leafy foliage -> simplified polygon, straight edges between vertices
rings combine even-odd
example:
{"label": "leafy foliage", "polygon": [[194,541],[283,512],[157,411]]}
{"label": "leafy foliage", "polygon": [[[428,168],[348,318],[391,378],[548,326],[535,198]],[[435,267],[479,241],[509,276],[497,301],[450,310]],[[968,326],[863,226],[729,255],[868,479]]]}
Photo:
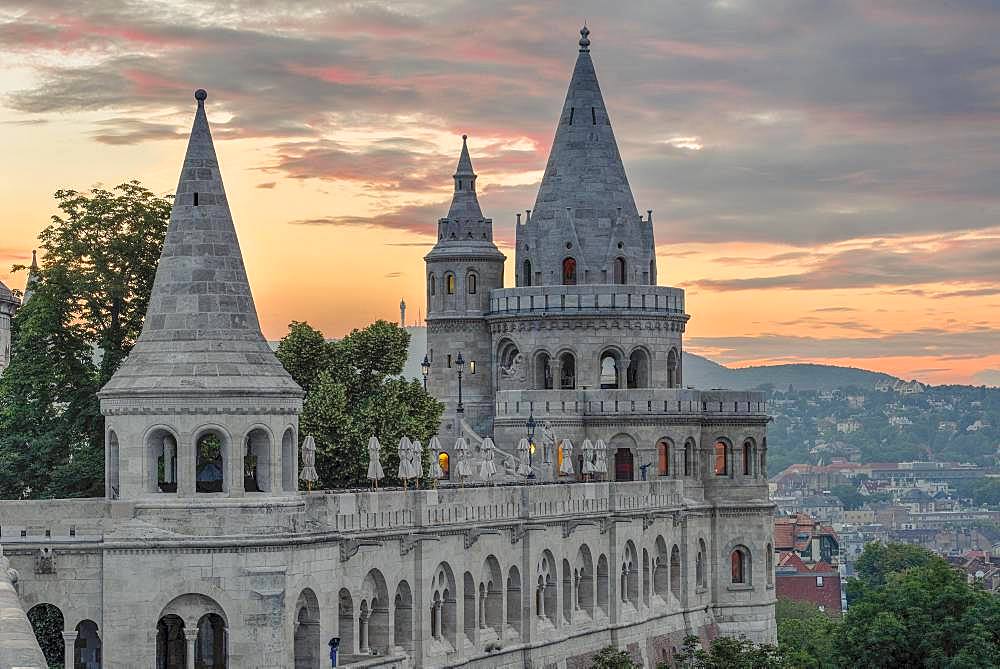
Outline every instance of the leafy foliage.
{"label": "leafy foliage", "polygon": [[65,645],[62,635],[64,628],[64,616],[56,606],[49,604],[41,604],[33,607],[26,613],[40,647],[50,669],[63,669],[65,658]]}
{"label": "leafy foliage", "polygon": [[791,665],[802,669],[832,669],[837,666],[834,661],[833,650],[833,639],[838,626],[838,621],[820,610],[812,603],[780,599],[776,603],[776,616],[779,647]]}
{"label": "leafy foliage", "polygon": [[[12,328],[12,361],[0,380],[0,496],[13,498],[91,496],[103,494],[103,423],[95,393],[113,375],[138,338],[152,286],[159,255],[169,219],[170,200],[156,196],[134,181],[109,190],[95,189],[86,194],[64,189],[55,194],[60,214],[39,234],[44,260],[32,297],[16,313]],[[94,345],[103,354],[94,362]]]}
{"label": "leafy foliage", "polygon": [[594,655],[591,665],[592,669],[638,669],[641,665],[634,662],[629,654],[625,650],[618,649],[613,646],[608,646],[603,648]]}
{"label": "leafy foliage", "polygon": [[402,436],[416,437],[425,443],[437,432],[443,406],[423,390],[421,383],[401,378],[410,335],[397,325],[380,320],[363,329],[355,330],[339,341],[326,341],[322,333],[303,322],[291,322],[289,333],[278,345],[278,358],[293,377],[307,392],[300,424],[300,435],[313,435],[316,440],[316,468],[322,486],[330,488],[362,486],[367,484],[367,443],[371,435],[378,437],[383,446],[381,462],[386,475],[385,485],[396,483],[398,456],[395,446]]}
{"label": "leafy foliage", "polygon": [[782,650],[770,644],[758,644],[744,637],[721,637],[714,639],[707,649],[702,649],[698,636],[687,636],[680,650],[674,656],[672,662],[661,663],[657,665],[658,669],[790,669],[794,666],[787,661]]}

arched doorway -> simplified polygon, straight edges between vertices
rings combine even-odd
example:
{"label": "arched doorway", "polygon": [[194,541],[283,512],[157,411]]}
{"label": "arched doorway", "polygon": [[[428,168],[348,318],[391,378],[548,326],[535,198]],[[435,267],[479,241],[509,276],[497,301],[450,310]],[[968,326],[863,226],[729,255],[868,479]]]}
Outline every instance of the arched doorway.
{"label": "arched doorway", "polygon": [[577,285],[577,261],[572,257],[566,257],[562,263],[562,285]]}
{"label": "arched doorway", "polygon": [[207,613],[198,620],[197,640],[195,646],[195,669],[225,669],[227,665],[227,649],[226,626],[221,616],[216,613]]}
{"label": "arched doorway", "polygon": [[225,449],[226,445],[223,435],[214,430],[209,430],[200,435],[196,442],[196,492],[201,493],[218,493],[224,491],[226,478],[225,476],[226,466]]}
{"label": "arched doorway", "polygon": [[615,452],[614,460],[615,472],[615,481],[630,481],[634,480],[634,457],[631,449],[626,447],[619,447]]}
{"label": "arched doorway", "polygon": [[[228,636],[226,615],[218,603],[208,596],[198,593],[188,593],[175,598],[162,609],[157,622],[156,657],[156,669],[187,669],[190,661],[195,669],[225,669],[228,665]],[[193,657],[188,656],[193,650]]]}
{"label": "arched doorway", "polygon": [[186,652],[186,646],[183,620],[175,614],[169,614],[160,618],[157,624],[156,653],[156,669],[187,669]]}
{"label": "arched doorway", "polygon": [[262,428],[257,428],[250,431],[246,437],[244,457],[244,491],[249,492],[266,492],[271,490],[272,480],[271,465],[271,441],[270,434]]}
{"label": "arched doorway", "polygon": [[295,669],[320,669],[322,653],[320,634],[320,611],[317,597],[311,589],[307,588],[301,592],[296,603],[294,627],[294,649],[293,653]]}
{"label": "arched doorway", "polygon": [[84,620],[77,625],[76,630],[78,635],[74,645],[74,659],[73,668],[78,669],[100,669],[102,662],[102,645],[97,625],[93,620]]}

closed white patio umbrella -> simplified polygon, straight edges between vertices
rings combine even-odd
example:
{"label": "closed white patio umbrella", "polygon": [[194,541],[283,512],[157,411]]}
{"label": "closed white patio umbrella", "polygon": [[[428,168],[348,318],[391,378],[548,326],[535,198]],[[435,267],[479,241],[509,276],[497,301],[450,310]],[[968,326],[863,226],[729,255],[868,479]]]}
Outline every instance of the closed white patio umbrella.
{"label": "closed white patio umbrella", "polygon": [[481,445],[483,458],[479,474],[482,479],[491,483],[496,475],[497,471],[494,459],[495,455],[495,444],[491,438],[486,437]]}
{"label": "closed white patio umbrella", "polygon": [[368,444],[369,462],[367,474],[367,478],[372,481],[373,488],[378,489],[378,481],[385,477],[380,460],[380,451],[381,447],[377,438],[373,435],[370,439]]}
{"label": "closed white patio umbrella", "polygon": [[571,476],[575,473],[573,466],[573,443],[568,439],[563,439],[561,445],[562,453],[562,457],[558,473],[562,475]]}
{"label": "closed white patio umbrella", "polygon": [[315,453],[316,449],[315,440],[312,435],[308,435],[305,439],[302,448],[302,468],[299,478],[307,483],[307,490],[310,491],[314,482],[318,480],[318,475],[315,466]]}

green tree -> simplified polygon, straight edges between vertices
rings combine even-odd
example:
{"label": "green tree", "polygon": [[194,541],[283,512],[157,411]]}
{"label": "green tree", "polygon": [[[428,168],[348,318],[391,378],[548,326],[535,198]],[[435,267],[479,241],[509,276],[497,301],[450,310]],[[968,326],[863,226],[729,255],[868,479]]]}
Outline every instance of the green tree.
{"label": "green tree", "polygon": [[844,485],[833,486],[830,492],[840,500],[846,510],[855,510],[860,509],[869,498],[859,493],[856,486],[848,484]]}
{"label": "green tree", "polygon": [[95,393],[110,378],[131,349],[141,329],[170,213],[170,200],[156,196],[134,181],[109,190],[96,188],[88,193],[60,189],[55,195],[59,212],[39,235],[44,259],[32,297],[15,315],[12,331],[12,362],[0,380],[0,495],[7,497],[55,497],[103,495],[103,423]]}
{"label": "green tree", "polygon": [[789,669],[798,666],[789,663],[782,650],[770,644],[756,643],[744,637],[720,637],[713,640],[708,649],[701,649],[698,636],[688,636],[679,652],[674,655],[672,661],[658,664],[658,669]]}
{"label": "green tree", "polygon": [[896,543],[884,544],[872,542],[866,545],[855,565],[858,577],[848,582],[847,593],[850,604],[863,588],[878,588],[885,585],[889,574],[901,572],[911,568],[924,566],[940,558],[924,548],[908,544]]}
{"label": "green tree", "polygon": [[[847,611],[835,637],[835,649],[840,666],[895,667],[939,667],[947,669],[1000,666],[1000,599],[967,583],[964,576],[939,557],[932,556],[921,564],[905,567],[900,571],[886,574],[884,585],[865,588],[858,599]],[[915,560],[904,560],[896,564],[907,564]]]}
{"label": "green tree", "polygon": [[592,669],[637,669],[642,665],[636,664],[626,650],[617,649],[613,646],[607,646],[598,651],[593,657],[591,664]]}
{"label": "green tree", "polygon": [[385,484],[394,484],[398,463],[396,445],[402,436],[416,437],[425,443],[437,432],[443,406],[423,390],[419,381],[401,378],[409,341],[409,334],[397,325],[384,321],[377,321],[363,329],[358,329],[336,342],[326,342],[322,333],[303,322],[292,322],[288,335],[279,344],[278,357],[296,381],[308,389],[300,422],[300,434],[315,436],[317,448],[316,466],[321,485],[329,488],[367,485],[367,440],[374,434],[384,446],[381,460],[386,476]]}
{"label": "green tree", "polygon": [[778,599],[775,609],[779,647],[790,665],[802,669],[834,669],[836,665],[833,660],[833,641],[839,622],[810,603],[784,599]]}

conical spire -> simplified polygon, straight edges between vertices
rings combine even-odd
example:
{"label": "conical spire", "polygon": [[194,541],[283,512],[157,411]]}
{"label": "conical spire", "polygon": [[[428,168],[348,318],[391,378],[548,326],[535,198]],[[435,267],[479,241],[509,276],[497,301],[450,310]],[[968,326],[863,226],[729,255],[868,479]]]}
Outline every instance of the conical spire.
{"label": "conical spire", "polygon": [[627,179],[590,53],[589,29],[585,26],[580,30],[579,51],[543,178],[531,218],[543,226],[548,219],[566,216],[567,207],[573,219],[610,219],[638,220],[638,213]]}
{"label": "conical spire", "polygon": [[302,391],[277,360],[262,335],[215,152],[204,105],[207,94],[199,89],[195,94],[197,109],[142,332],[126,362],[102,390],[101,397],[150,394],[301,395]]}
{"label": "conical spire", "polygon": [[454,175],[454,194],[447,218],[457,221],[480,220],[483,216],[476,194],[476,175],[473,169],[467,143],[467,135],[462,134],[463,143],[456,171]]}
{"label": "conical spire", "polygon": [[39,281],[39,269],[37,261],[37,250],[32,250],[32,260],[28,269],[28,273],[26,281],[25,289],[22,300],[22,304],[28,301],[36,288]]}

